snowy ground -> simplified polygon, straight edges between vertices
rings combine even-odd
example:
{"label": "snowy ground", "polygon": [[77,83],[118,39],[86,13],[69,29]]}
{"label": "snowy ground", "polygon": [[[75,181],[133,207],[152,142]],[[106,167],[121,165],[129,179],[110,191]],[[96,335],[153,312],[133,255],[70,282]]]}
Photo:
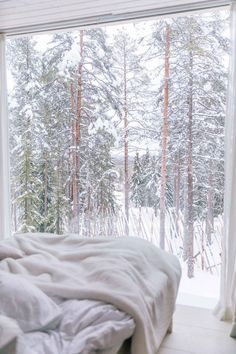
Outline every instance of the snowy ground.
{"label": "snowy ground", "polygon": [[216,305],[218,297],[219,299],[220,283],[220,276],[212,275],[208,273],[197,270],[195,270],[195,278],[190,279],[186,276],[187,272],[187,267],[183,263],[181,264],[183,272],[182,275],[177,303],[186,305],[213,309]]}

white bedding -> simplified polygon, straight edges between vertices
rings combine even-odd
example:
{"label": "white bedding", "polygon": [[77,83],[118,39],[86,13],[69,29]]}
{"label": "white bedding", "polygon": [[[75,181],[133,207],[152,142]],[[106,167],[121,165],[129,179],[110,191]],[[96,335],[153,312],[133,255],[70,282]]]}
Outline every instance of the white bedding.
{"label": "white bedding", "polygon": [[[131,348],[131,354],[156,354],[170,324],[174,309],[181,272],[177,258],[164,252],[147,242],[136,238],[103,238],[95,239],[79,238],[75,236],[62,236],[46,234],[18,235],[7,241],[2,242],[0,246],[0,269],[12,273],[19,274],[37,286],[48,296],[62,298],[66,301],[59,305],[64,309],[63,320],[57,330],[46,333],[23,334],[18,341],[18,354],[60,354],[90,354],[94,353],[113,354],[118,350],[122,340],[130,336],[134,330]],[[72,334],[73,340],[65,330],[66,313],[71,313],[71,321],[81,327],[77,328],[77,332]],[[82,309],[92,305],[97,323],[92,321],[92,327],[86,326],[91,319],[88,311]],[[103,311],[105,318],[109,312],[106,306],[112,306],[110,309],[111,321],[102,321],[103,316],[95,314]],[[69,308],[73,305],[77,310],[70,312]],[[81,325],[82,314],[86,315]],[[77,300],[93,300],[97,301],[72,301]],[[45,351],[44,346],[48,346],[49,351]],[[37,343],[41,343],[41,352]],[[11,258],[6,257],[8,251]],[[122,318],[116,320],[116,315]],[[63,338],[60,333],[66,333]],[[30,351],[26,350],[31,347]]]}
{"label": "white bedding", "polygon": [[125,339],[132,335],[135,327],[134,322],[130,316],[116,309],[114,306],[97,301],[85,300],[69,300],[64,302],[60,305],[63,314],[60,326],[55,330],[44,332],[37,331],[25,334],[18,337],[15,353],[20,354],[76,354],[80,353],[87,354],[93,354],[97,353],[108,354],[116,354]]}

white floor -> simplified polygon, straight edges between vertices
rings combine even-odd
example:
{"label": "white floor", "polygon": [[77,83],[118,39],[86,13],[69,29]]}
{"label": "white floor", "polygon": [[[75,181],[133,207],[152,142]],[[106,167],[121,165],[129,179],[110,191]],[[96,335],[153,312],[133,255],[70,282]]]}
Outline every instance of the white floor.
{"label": "white floor", "polygon": [[230,323],[221,322],[212,315],[212,310],[182,305],[177,305],[176,311],[174,317],[173,332],[166,337],[158,353],[159,354],[236,354],[236,339],[232,339],[229,335],[231,327]]}

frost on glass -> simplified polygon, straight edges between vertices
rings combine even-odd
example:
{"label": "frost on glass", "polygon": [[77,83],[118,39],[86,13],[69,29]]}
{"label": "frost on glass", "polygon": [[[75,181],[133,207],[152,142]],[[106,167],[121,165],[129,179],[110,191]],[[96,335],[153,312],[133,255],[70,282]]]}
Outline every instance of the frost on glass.
{"label": "frost on glass", "polygon": [[10,134],[11,158],[11,185],[12,227],[14,232],[50,232],[59,234],[70,232],[89,237],[112,236],[136,236],[147,239],[179,257],[190,279],[199,269],[218,276],[221,262],[221,240],[223,224],[224,156],[224,130],[229,42],[228,37],[228,14],[225,10],[202,14],[71,32],[20,38],[8,39]]}

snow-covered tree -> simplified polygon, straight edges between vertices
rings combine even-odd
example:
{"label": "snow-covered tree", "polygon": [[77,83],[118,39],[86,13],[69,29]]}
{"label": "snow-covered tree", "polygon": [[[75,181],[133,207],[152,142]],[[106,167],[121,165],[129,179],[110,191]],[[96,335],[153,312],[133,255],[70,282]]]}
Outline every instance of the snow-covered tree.
{"label": "snow-covered tree", "polygon": [[31,38],[23,37],[11,41],[8,47],[9,64],[15,85],[14,93],[10,105],[10,112],[11,152],[14,157],[11,162],[12,188],[14,220],[14,229],[24,232],[37,230],[40,220],[39,209],[39,199],[38,190],[40,186],[40,181],[38,177],[38,153],[36,143],[36,139],[38,128],[38,108],[37,95],[39,91],[40,63],[39,58],[35,49],[35,43]]}
{"label": "snow-covered tree", "polygon": [[143,170],[138,151],[136,153],[133,164],[133,173],[131,179],[130,185],[131,195],[131,199],[133,202],[136,208],[138,207],[142,207],[144,202],[144,198],[143,181]]}

